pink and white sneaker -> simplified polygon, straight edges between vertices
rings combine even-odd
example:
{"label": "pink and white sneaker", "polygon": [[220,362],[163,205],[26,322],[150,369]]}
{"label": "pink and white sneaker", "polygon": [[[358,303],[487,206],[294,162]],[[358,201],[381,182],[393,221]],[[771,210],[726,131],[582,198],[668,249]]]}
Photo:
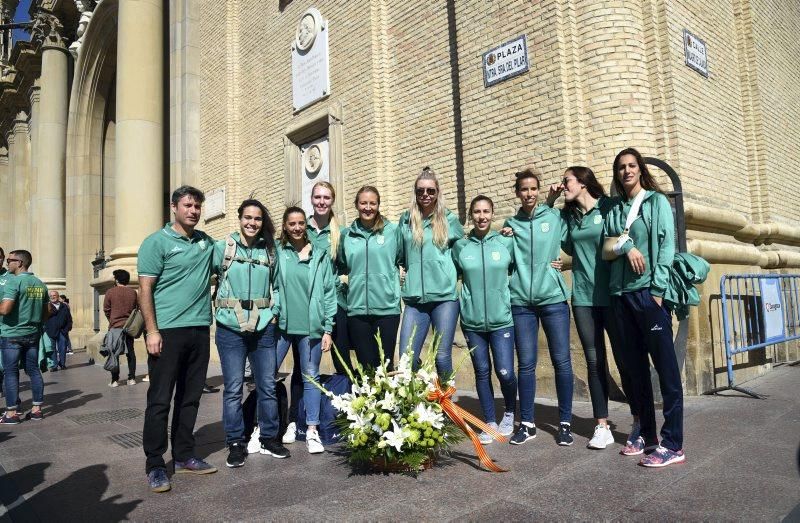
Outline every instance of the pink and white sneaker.
{"label": "pink and white sneaker", "polygon": [[651,467],[655,468],[664,467],[674,464],[685,462],[685,456],[682,450],[673,451],[662,446],[658,446],[654,451],[640,460],[639,464],[646,467]]}

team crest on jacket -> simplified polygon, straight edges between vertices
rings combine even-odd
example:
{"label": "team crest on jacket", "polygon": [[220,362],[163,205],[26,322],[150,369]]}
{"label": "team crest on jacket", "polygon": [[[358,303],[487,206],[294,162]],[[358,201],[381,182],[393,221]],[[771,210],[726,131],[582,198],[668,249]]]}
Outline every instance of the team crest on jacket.
{"label": "team crest on jacket", "polygon": [[383,235],[379,235],[376,241],[378,245],[383,245],[385,242],[385,238]]}
{"label": "team crest on jacket", "polygon": [[202,240],[198,242],[198,246],[199,246],[201,250],[205,250],[206,248],[206,241],[204,240]]}
{"label": "team crest on jacket", "polygon": [[596,215],[593,220],[595,225],[598,225],[602,223],[603,219],[601,215]]}
{"label": "team crest on jacket", "polygon": [[496,251],[493,251],[491,254],[492,259],[495,261],[500,261],[501,257],[501,256],[500,252]]}
{"label": "team crest on jacket", "polygon": [[549,232],[550,228],[550,224],[546,222],[541,224],[541,232],[545,233]]}

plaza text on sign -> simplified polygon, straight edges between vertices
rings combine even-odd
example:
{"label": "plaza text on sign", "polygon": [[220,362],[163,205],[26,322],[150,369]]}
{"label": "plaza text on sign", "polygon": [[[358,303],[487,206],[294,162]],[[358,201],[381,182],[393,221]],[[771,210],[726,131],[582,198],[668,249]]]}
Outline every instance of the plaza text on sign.
{"label": "plaza text on sign", "polygon": [[528,52],[526,36],[523,35],[500,46],[490,50],[483,55],[484,83],[486,88],[502,81],[516,76],[528,71],[529,67],[528,58]]}
{"label": "plaza text on sign", "polygon": [[707,78],[708,76],[708,68],[707,51],[705,42],[701,39],[684,29],[684,39],[685,61],[687,66],[695,70]]}

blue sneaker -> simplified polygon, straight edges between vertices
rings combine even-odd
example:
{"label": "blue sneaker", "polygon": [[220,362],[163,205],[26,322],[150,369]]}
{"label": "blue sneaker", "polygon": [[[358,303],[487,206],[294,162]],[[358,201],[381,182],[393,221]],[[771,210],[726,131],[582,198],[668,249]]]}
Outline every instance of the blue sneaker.
{"label": "blue sneaker", "polygon": [[213,473],[217,472],[217,468],[198,458],[193,457],[185,461],[174,461],[175,473],[188,473],[200,475]]}
{"label": "blue sneaker", "polygon": [[165,492],[171,490],[171,483],[164,468],[154,468],[148,474],[148,480],[149,486],[152,492]]}

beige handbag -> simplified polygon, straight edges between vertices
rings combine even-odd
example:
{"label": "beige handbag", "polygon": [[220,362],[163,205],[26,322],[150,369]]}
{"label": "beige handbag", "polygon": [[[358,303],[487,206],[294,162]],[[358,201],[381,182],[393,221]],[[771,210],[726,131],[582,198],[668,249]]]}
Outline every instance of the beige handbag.
{"label": "beige handbag", "polygon": [[144,321],[143,316],[138,306],[130,314],[123,327],[123,332],[128,335],[134,338],[139,338],[142,334],[144,330]]}

